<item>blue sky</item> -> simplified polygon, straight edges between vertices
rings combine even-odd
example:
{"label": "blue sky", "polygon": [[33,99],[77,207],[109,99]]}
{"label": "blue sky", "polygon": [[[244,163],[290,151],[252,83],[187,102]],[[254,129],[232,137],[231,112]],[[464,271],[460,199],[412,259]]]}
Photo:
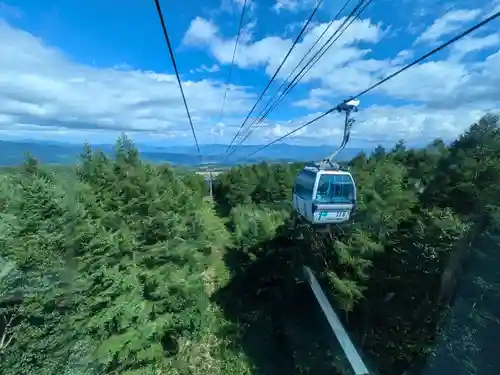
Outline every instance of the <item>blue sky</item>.
{"label": "blue sky", "polygon": [[[189,144],[193,141],[153,0],[79,0],[10,1],[0,0],[0,45],[4,46],[0,60],[0,139],[38,139],[74,142],[111,142],[123,131],[139,142],[169,144]],[[162,6],[199,140],[203,143],[228,143],[281,61],[315,4],[312,0],[250,0],[222,123],[218,120],[243,0],[217,0],[173,2],[162,0]],[[340,101],[358,92],[398,68],[500,8],[500,2],[487,0],[445,2],[434,0],[374,1],[363,14],[310,72],[288,97],[250,137],[247,144],[262,144],[278,137]],[[350,146],[376,141],[406,139],[411,143],[424,142],[438,136],[451,140],[485,112],[498,109],[500,92],[500,20],[495,22],[362,98]],[[343,1],[325,0],[299,44],[268,93],[272,95],[342,5]],[[334,144],[339,142],[343,120],[337,115],[331,115],[287,139],[292,144]],[[351,0],[344,17],[359,0]]]}

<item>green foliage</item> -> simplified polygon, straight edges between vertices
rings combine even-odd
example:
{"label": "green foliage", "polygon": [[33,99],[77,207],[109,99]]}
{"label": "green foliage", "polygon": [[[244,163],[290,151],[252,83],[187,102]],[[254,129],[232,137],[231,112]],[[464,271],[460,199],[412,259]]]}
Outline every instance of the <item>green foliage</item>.
{"label": "green foliage", "polygon": [[[112,158],[85,145],[79,165],[71,170],[41,165],[29,155],[21,168],[4,170],[0,177],[0,356],[3,374],[199,374],[234,375],[287,373],[308,374],[327,372],[344,362],[328,343],[333,339],[313,299],[299,274],[304,263],[311,267],[372,367],[386,374],[400,374],[433,357],[438,364],[446,357],[452,357],[453,373],[468,374],[487,373],[489,367],[476,364],[482,354],[493,356],[487,345],[472,345],[490,332],[499,329],[500,317],[493,312],[499,294],[500,172],[500,133],[498,119],[487,115],[449,146],[438,140],[421,149],[410,149],[401,141],[391,151],[379,146],[372,155],[360,154],[350,162],[359,191],[355,221],[347,226],[320,231],[299,223],[290,203],[295,177],[303,164],[263,164],[235,167],[219,175],[214,187],[214,201],[207,199],[208,186],[200,175],[166,165],[154,166],[145,162],[127,137],[118,138]],[[466,285],[466,295],[457,297],[457,285]],[[467,324],[464,335],[460,335],[460,322]],[[454,311],[453,300],[461,309]],[[466,308],[478,305],[472,313]]]}
{"label": "green foliage", "polygon": [[252,262],[266,255],[270,248],[267,245],[278,237],[278,232],[283,225],[289,214],[285,211],[279,211],[264,207],[260,207],[254,203],[246,205],[239,205],[233,208],[230,213],[230,227],[233,234],[234,251],[238,251],[239,255],[246,257],[245,262]]}
{"label": "green foliage", "polygon": [[212,275],[216,266],[221,270],[221,253],[229,242],[228,232],[201,194],[194,194],[171,169],[160,170],[142,161],[136,149],[128,139],[120,138],[116,146],[116,158],[112,160],[86,147],[77,171],[77,182],[72,194],[65,195],[64,190],[38,169],[36,161],[29,159],[23,172],[9,182],[17,190],[2,202],[7,205],[2,222],[1,256],[17,266],[23,275],[18,304],[11,307],[9,314],[18,313],[18,322],[12,334],[17,336],[5,350],[7,369],[12,373],[43,373],[56,370],[63,372],[68,366],[104,373],[148,374],[152,371],[169,371],[187,366],[181,353],[185,342],[203,342],[207,333],[204,324],[213,313],[209,299],[215,285],[223,283],[222,275]]}

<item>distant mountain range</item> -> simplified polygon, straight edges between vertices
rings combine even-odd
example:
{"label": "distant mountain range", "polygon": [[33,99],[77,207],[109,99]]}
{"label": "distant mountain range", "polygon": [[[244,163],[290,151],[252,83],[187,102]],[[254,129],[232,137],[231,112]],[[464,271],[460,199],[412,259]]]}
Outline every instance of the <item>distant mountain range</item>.
{"label": "distant mountain range", "polygon": [[[83,150],[83,146],[68,143],[23,141],[0,141],[0,165],[9,166],[21,164],[25,158],[25,153],[30,153],[43,163],[56,164],[71,164],[76,162]],[[334,151],[334,146],[299,146],[283,144],[278,144],[269,147],[242,161],[242,159],[262,146],[239,146],[234,154],[224,165],[232,165],[239,163],[264,161],[307,161],[320,160]],[[195,146],[173,146],[163,147],[137,144],[143,158],[155,163],[168,162],[175,165],[190,166],[200,165],[200,161]],[[226,151],[227,145],[211,144],[211,145],[200,145],[203,156],[203,164],[217,164]],[[339,156],[339,160],[349,160],[363,150],[359,148],[346,148]],[[110,155],[113,155],[113,145],[103,144],[105,145],[91,145],[95,149],[99,149]],[[369,152],[372,150],[364,150]]]}

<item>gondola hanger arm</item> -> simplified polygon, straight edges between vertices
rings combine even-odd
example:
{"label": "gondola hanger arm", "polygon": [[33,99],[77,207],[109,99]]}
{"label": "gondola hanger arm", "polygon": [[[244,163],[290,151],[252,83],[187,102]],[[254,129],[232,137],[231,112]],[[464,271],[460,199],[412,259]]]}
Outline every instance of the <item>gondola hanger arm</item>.
{"label": "gondola hanger arm", "polygon": [[339,112],[344,112],[345,114],[344,134],[342,142],[338,149],[330,155],[322,160],[319,164],[319,169],[340,169],[339,164],[333,161],[342,150],[344,149],[348,142],[350,137],[350,131],[355,120],[356,119],[351,118],[350,116],[352,112],[357,112],[360,102],[358,99],[353,98],[342,103],[338,105],[337,110]]}

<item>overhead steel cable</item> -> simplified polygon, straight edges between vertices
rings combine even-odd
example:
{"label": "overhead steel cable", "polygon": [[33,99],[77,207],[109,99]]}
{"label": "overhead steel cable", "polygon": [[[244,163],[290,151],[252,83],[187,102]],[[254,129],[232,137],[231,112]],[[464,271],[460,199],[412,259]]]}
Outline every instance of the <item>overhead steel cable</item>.
{"label": "overhead steel cable", "polygon": [[[268,107],[271,102],[281,91],[284,86],[288,83],[290,78],[296,71],[300,66],[306,58],[323,37],[333,24],[336,20],[337,21],[340,15],[344,10],[350,2],[352,0],[347,0],[339,11],[335,16],[329,23],[325,29],[321,34],[311,46],[298,63],[290,73],[278,89],[275,94],[268,102],[264,108],[261,111],[257,117],[260,117]],[[321,49],[323,47],[320,47],[320,51]],[[309,63],[309,62],[305,64],[307,65]]]}
{"label": "overhead steel cable", "polygon": [[[324,55],[338,40],[356,19],[357,20],[360,16],[373,0],[362,0],[353,10],[339,27],[326,42],[288,84],[278,98],[255,123],[255,126],[240,143],[241,144],[248,138],[250,134],[258,128],[258,125],[262,123],[266,118],[283,100],[295,87],[302,79],[316,64]],[[353,14],[357,11],[357,14]]]}
{"label": "overhead steel cable", "polygon": [[[236,147],[244,143],[248,138],[259,126],[263,121],[267,115],[279,105],[284,98],[319,60],[326,52],[340,37],[361,14],[373,0],[361,0],[354,9],[353,9],[343,22],[321,47],[304,66],[294,78],[287,86],[275,103],[259,118],[251,124],[247,132],[229,154],[226,158],[227,159],[233,155],[236,151]],[[309,69],[304,73],[304,70],[308,68]]]}
{"label": "overhead steel cable", "polygon": [[231,79],[237,49],[241,33],[245,12],[247,4],[247,0],[244,0],[243,8],[242,9],[238,29],[232,56],[232,59],[226,83],[226,88],[223,99],[219,119],[220,124],[222,120],[224,115],[224,109]]}
{"label": "overhead steel cable", "polygon": [[450,45],[466,36],[497,18],[500,17],[500,11],[488,17],[479,23],[473,26],[427,53],[416,59],[402,68],[391,74],[357,94],[342,102],[342,103],[331,108],[327,111],[293,130],[269,143],[261,147],[255,151],[249,154],[240,160],[243,160],[254,155],[259,152],[282,140],[333,112],[339,109],[341,105],[353,99],[357,99],[361,96],[366,94],[386,82],[419,63]]}
{"label": "overhead steel cable", "polygon": [[174,69],[183,100],[186,111],[192,132],[195,142],[197,150],[201,161],[202,156],[198,141],[195,130],[193,124],[191,116],[187,103],[183,88],[178,70],[174,55],[173,50],[167,30],[164,19],[159,0],[155,0],[156,7],[162,28],[166,41],[170,55]]}
{"label": "overhead steel cable", "polygon": [[[316,40],[313,44],[283,82],[273,96],[267,103],[265,107],[262,109],[257,117],[260,121],[262,115],[268,112],[269,106],[274,99],[275,99],[277,95],[283,95],[284,93],[290,85],[282,91],[283,87],[288,84],[290,79],[306,58],[323,37],[333,24],[336,20],[337,21],[340,15],[344,10],[350,2],[352,0],[347,0],[339,11],[335,16],[330,22],[322,33]],[[345,21],[325,42],[315,53],[311,59],[307,62],[299,73],[303,71],[311,62],[318,53],[323,50],[323,49],[338,32],[339,29],[343,26]],[[350,15],[347,16],[347,19],[351,17],[355,10],[353,10]],[[367,0],[361,0],[362,2]],[[296,79],[296,75],[294,79]]]}
{"label": "overhead steel cable", "polygon": [[[355,20],[359,19],[360,16],[373,0],[368,0],[361,9],[359,9],[357,13],[354,17],[350,18],[350,20],[346,18],[346,21],[349,21],[346,26],[342,30],[338,32],[338,35],[333,35],[334,38],[328,45],[320,54],[313,57],[315,60],[309,65],[304,67],[294,78],[288,85],[278,99],[273,105],[259,120],[261,123],[268,115],[271,112],[279,105],[286,96],[314,66],[324,55],[338,40],[351,25]],[[338,30],[344,26],[343,24]]]}
{"label": "overhead steel cable", "polygon": [[302,28],[300,32],[294,41],[291,47],[281,62],[277,70],[273,75],[258,99],[250,111],[241,125],[237,133],[232,140],[226,150],[226,154],[231,147],[238,136],[240,135],[241,131],[258,104],[263,97],[281,69],[295,47],[301,37],[322,3],[323,3],[323,0],[319,0],[311,15]]}

